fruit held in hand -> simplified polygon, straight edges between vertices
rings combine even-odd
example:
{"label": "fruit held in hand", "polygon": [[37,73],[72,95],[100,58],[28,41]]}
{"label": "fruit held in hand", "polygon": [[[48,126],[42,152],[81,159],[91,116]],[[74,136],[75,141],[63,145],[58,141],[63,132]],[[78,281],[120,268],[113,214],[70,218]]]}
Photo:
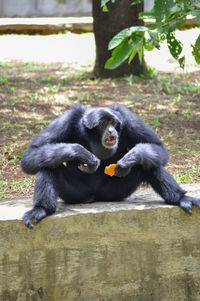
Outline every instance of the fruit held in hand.
{"label": "fruit held in hand", "polygon": [[118,164],[112,164],[110,165],[105,167],[104,173],[108,175],[113,176],[114,175],[114,171],[117,165]]}

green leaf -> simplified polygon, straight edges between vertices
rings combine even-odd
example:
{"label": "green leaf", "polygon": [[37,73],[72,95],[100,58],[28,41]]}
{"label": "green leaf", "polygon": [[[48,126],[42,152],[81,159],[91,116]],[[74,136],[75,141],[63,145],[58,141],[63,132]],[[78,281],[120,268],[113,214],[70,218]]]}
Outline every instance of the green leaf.
{"label": "green leaf", "polygon": [[185,63],[185,56],[184,56],[179,59],[178,60],[179,64],[182,69],[184,69]]}
{"label": "green leaf", "polygon": [[194,10],[190,12],[191,15],[195,17],[196,18],[194,18],[196,22],[200,24],[200,9],[196,10]]}
{"label": "green leaf", "polygon": [[182,43],[176,39],[173,33],[168,33],[167,36],[167,44],[170,51],[170,52],[175,59],[178,59],[179,56],[182,51]]}
{"label": "green leaf", "polygon": [[[104,10],[105,8],[104,7],[108,8],[107,7],[106,5],[110,0],[101,0],[101,8],[102,6]],[[111,0],[112,2],[113,4],[115,1],[115,0]]]}
{"label": "green leaf", "polygon": [[[138,51],[139,59],[140,61],[140,58],[142,62],[143,54],[143,47],[144,39],[143,37],[139,37],[136,35],[132,37],[133,47],[132,51],[131,52],[129,58],[129,65],[135,56]],[[142,50],[142,51],[140,50],[141,48]]]}
{"label": "green leaf", "polygon": [[155,0],[154,3],[153,11],[157,22],[165,22],[168,17],[171,13],[172,8],[175,6],[176,2],[176,0]]}
{"label": "green leaf", "polygon": [[137,48],[135,46],[130,54],[128,63],[130,64],[131,62],[134,58],[137,52]]}
{"label": "green leaf", "polygon": [[193,47],[193,52],[192,52],[194,56],[195,60],[197,63],[198,64],[200,64],[200,35],[199,35],[195,43],[196,44],[191,46]]}
{"label": "green leaf", "polygon": [[102,9],[103,12],[109,12],[107,5],[104,5]]}
{"label": "green leaf", "polygon": [[177,29],[182,28],[186,21],[186,17],[184,17],[180,19],[172,19],[169,21],[167,25],[163,26],[163,32],[171,32]]}
{"label": "green leaf", "polygon": [[167,36],[167,34],[165,33],[161,33],[160,36],[160,41],[162,42],[166,40]]}
{"label": "green leaf", "polygon": [[150,39],[150,44],[152,44],[157,48],[159,49],[160,47],[160,35],[158,30],[157,29],[153,30],[150,30],[149,28],[148,32]]}
{"label": "green leaf", "polygon": [[127,37],[112,53],[112,57],[106,62],[105,67],[107,69],[114,69],[116,68],[127,59],[131,52],[134,46],[133,43],[129,42]]}
{"label": "green leaf", "polygon": [[139,15],[139,19],[145,19],[143,20],[148,19],[154,19],[155,17],[154,12],[152,11],[150,12],[140,12]]}
{"label": "green leaf", "polygon": [[195,7],[196,4],[199,4],[199,0],[182,0],[183,2],[185,12],[186,11],[190,10]]}
{"label": "green leaf", "polygon": [[134,27],[127,28],[123,30],[113,37],[113,39],[109,42],[108,49],[111,50],[119,45],[125,38],[130,37],[133,33],[138,31],[139,32],[143,32],[148,31],[148,28],[144,26],[132,26]]}
{"label": "green leaf", "polygon": [[132,2],[131,5],[139,4],[140,3],[144,1],[145,0],[136,0]]}
{"label": "green leaf", "polygon": [[155,46],[158,50],[160,47],[160,34],[158,30],[159,29],[148,29],[148,31],[149,32],[145,33],[145,44],[144,42],[145,46],[145,50],[146,49],[149,51],[153,50]]}
{"label": "green leaf", "polygon": [[111,0],[101,0],[101,7],[107,6],[105,5]]}
{"label": "green leaf", "polygon": [[158,42],[159,41],[159,37],[158,32],[157,30],[149,30],[148,32],[152,40]]}
{"label": "green leaf", "polygon": [[138,55],[140,63],[141,65],[143,58],[143,47],[142,42],[138,50]]}
{"label": "green leaf", "polygon": [[145,41],[145,45],[144,46],[147,51],[152,51],[155,47],[152,42],[151,44],[151,41]]}

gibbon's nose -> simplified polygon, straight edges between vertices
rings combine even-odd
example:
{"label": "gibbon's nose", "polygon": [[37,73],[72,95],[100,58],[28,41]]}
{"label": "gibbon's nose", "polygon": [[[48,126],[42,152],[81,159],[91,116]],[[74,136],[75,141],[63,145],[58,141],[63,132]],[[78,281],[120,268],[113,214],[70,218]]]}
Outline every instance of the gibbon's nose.
{"label": "gibbon's nose", "polygon": [[110,137],[112,135],[113,131],[113,127],[109,127],[108,132],[109,130]]}

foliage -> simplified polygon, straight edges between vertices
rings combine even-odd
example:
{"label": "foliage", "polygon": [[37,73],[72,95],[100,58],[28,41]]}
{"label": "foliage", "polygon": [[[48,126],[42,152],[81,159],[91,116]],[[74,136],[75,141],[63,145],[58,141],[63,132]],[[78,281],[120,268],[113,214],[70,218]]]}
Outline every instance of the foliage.
{"label": "foliage", "polygon": [[[108,46],[108,50],[113,50],[111,58],[105,63],[105,68],[109,69],[113,69],[119,66],[123,62],[128,59],[129,63],[133,60],[134,57],[137,53],[141,62],[142,60],[143,49],[150,51],[155,48],[159,49],[162,42],[166,40],[167,42],[168,48],[172,56],[178,61],[181,68],[184,68],[185,56],[181,55],[183,47],[182,43],[175,36],[174,31],[183,27],[186,21],[187,15],[193,16],[196,22],[200,24],[200,8],[196,5],[199,4],[199,0],[154,0],[154,6],[151,12],[144,12],[140,13],[139,18],[143,20],[149,20],[154,19],[155,23],[144,26],[134,26],[124,29],[112,38]],[[197,63],[200,64],[200,35],[199,35],[194,45],[192,45],[192,53]],[[106,4],[110,1],[115,2],[115,0],[101,0],[101,5],[105,11],[108,11]],[[134,5],[143,1],[142,0],[137,0],[130,3]]]}

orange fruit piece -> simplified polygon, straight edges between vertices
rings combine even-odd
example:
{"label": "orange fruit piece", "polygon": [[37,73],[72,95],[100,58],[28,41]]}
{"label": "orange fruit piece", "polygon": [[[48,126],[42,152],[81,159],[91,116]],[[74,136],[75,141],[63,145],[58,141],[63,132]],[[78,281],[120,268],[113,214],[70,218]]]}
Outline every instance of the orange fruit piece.
{"label": "orange fruit piece", "polygon": [[114,171],[117,165],[118,164],[110,164],[110,165],[105,167],[104,173],[108,175],[113,176],[114,175]]}

